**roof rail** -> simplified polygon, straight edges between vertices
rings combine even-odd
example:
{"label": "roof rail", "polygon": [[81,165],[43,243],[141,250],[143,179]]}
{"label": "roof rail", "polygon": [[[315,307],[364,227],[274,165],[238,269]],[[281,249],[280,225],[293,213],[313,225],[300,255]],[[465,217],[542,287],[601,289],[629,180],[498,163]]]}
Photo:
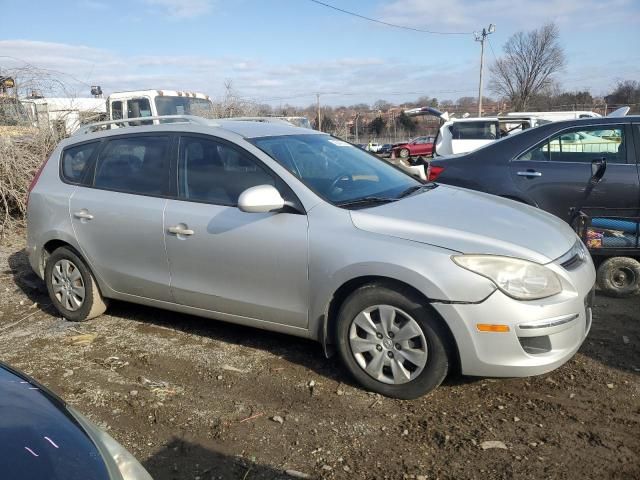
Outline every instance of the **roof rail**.
{"label": "roof rail", "polygon": [[[165,123],[191,123],[199,125],[211,126],[215,126],[216,124],[205,118],[192,115],[168,115],[164,116],[150,116],[130,118],[126,118],[114,120],[103,121],[81,126],[74,134],[74,135],[91,133],[103,129],[109,125],[118,124],[122,126],[136,126],[129,123],[147,121],[159,121],[156,123],[160,124],[162,120],[171,120]],[[177,122],[173,120],[182,120]]]}

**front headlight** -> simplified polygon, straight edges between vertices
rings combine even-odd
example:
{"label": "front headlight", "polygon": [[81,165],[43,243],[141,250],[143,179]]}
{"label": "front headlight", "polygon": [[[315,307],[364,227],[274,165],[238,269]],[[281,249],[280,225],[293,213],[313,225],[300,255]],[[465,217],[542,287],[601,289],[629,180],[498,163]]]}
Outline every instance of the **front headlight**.
{"label": "front headlight", "polygon": [[461,267],[488,278],[503,292],[513,298],[521,300],[533,300],[548,297],[559,293],[563,290],[560,280],[554,272],[545,266],[525,260],[515,258],[489,255],[460,255],[451,257],[453,261]]}

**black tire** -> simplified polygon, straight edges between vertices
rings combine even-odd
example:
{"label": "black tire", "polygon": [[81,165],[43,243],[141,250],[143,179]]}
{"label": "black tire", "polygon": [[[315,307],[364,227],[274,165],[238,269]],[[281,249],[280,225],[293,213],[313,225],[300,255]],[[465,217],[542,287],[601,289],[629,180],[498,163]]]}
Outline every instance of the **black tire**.
{"label": "black tire", "polygon": [[611,257],[602,262],[597,269],[597,282],[598,286],[605,294],[616,297],[626,297],[638,294],[640,293],[640,262],[630,257]]}
{"label": "black tire", "polygon": [[[335,340],[339,354],[344,364],[356,380],[367,389],[389,397],[404,399],[415,399],[428,393],[440,385],[448,374],[450,363],[450,352],[447,346],[447,332],[436,315],[420,296],[409,289],[400,287],[388,282],[378,282],[360,287],[346,299],[339,310],[335,334]],[[399,384],[385,383],[370,376],[357,361],[350,345],[349,334],[352,322],[362,311],[376,305],[388,305],[405,312],[418,324],[426,340],[428,356],[424,368],[415,379]]]}
{"label": "black tire", "polygon": [[[66,247],[60,247],[53,252],[47,259],[45,270],[45,281],[49,295],[52,303],[63,317],[70,321],[82,322],[98,316],[105,312],[107,305],[106,301],[102,296],[99,290],[92,274],[84,262],[75,251]],[[54,267],[62,261],[67,261],[79,272],[84,290],[84,296],[77,309],[69,309],[58,296],[55,290]]]}

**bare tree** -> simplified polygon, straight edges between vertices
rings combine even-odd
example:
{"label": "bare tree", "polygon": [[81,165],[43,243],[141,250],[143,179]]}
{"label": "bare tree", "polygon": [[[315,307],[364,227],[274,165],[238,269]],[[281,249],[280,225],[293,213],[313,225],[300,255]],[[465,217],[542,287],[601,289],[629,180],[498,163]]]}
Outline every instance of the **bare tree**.
{"label": "bare tree", "polygon": [[559,44],[559,32],[555,24],[551,23],[533,31],[516,33],[507,41],[503,48],[504,55],[495,62],[491,67],[492,78],[490,82],[490,88],[494,93],[508,98],[515,110],[524,110],[532,96],[540,92],[553,82],[553,75],[563,69],[565,65],[565,57],[563,49]]}

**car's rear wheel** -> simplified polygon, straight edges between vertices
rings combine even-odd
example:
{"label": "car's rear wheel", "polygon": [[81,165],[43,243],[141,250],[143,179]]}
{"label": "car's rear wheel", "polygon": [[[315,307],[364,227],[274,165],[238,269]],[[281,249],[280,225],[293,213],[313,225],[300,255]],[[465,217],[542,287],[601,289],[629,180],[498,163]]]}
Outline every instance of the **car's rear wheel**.
{"label": "car's rear wheel", "polygon": [[400,150],[399,155],[401,158],[405,159],[410,157],[410,152],[408,149],[404,148]]}
{"label": "car's rear wheel", "polygon": [[358,382],[368,389],[390,397],[413,399],[428,393],[439,385],[447,375],[449,367],[449,358],[446,343],[446,333],[435,314],[418,295],[409,289],[385,283],[365,285],[353,292],[345,301],[339,311],[336,331],[338,351],[345,365]]}
{"label": "car's rear wheel", "polygon": [[48,292],[53,304],[62,316],[71,321],[84,321],[101,315],[106,310],[107,305],[100,292],[93,276],[88,268],[79,256],[72,249],[65,247],[59,247],[48,257],[45,268],[45,280]]}
{"label": "car's rear wheel", "polygon": [[613,257],[607,259],[600,264],[597,271],[597,283],[601,290],[606,294],[617,297],[626,297],[640,293],[640,262],[630,257]]}

